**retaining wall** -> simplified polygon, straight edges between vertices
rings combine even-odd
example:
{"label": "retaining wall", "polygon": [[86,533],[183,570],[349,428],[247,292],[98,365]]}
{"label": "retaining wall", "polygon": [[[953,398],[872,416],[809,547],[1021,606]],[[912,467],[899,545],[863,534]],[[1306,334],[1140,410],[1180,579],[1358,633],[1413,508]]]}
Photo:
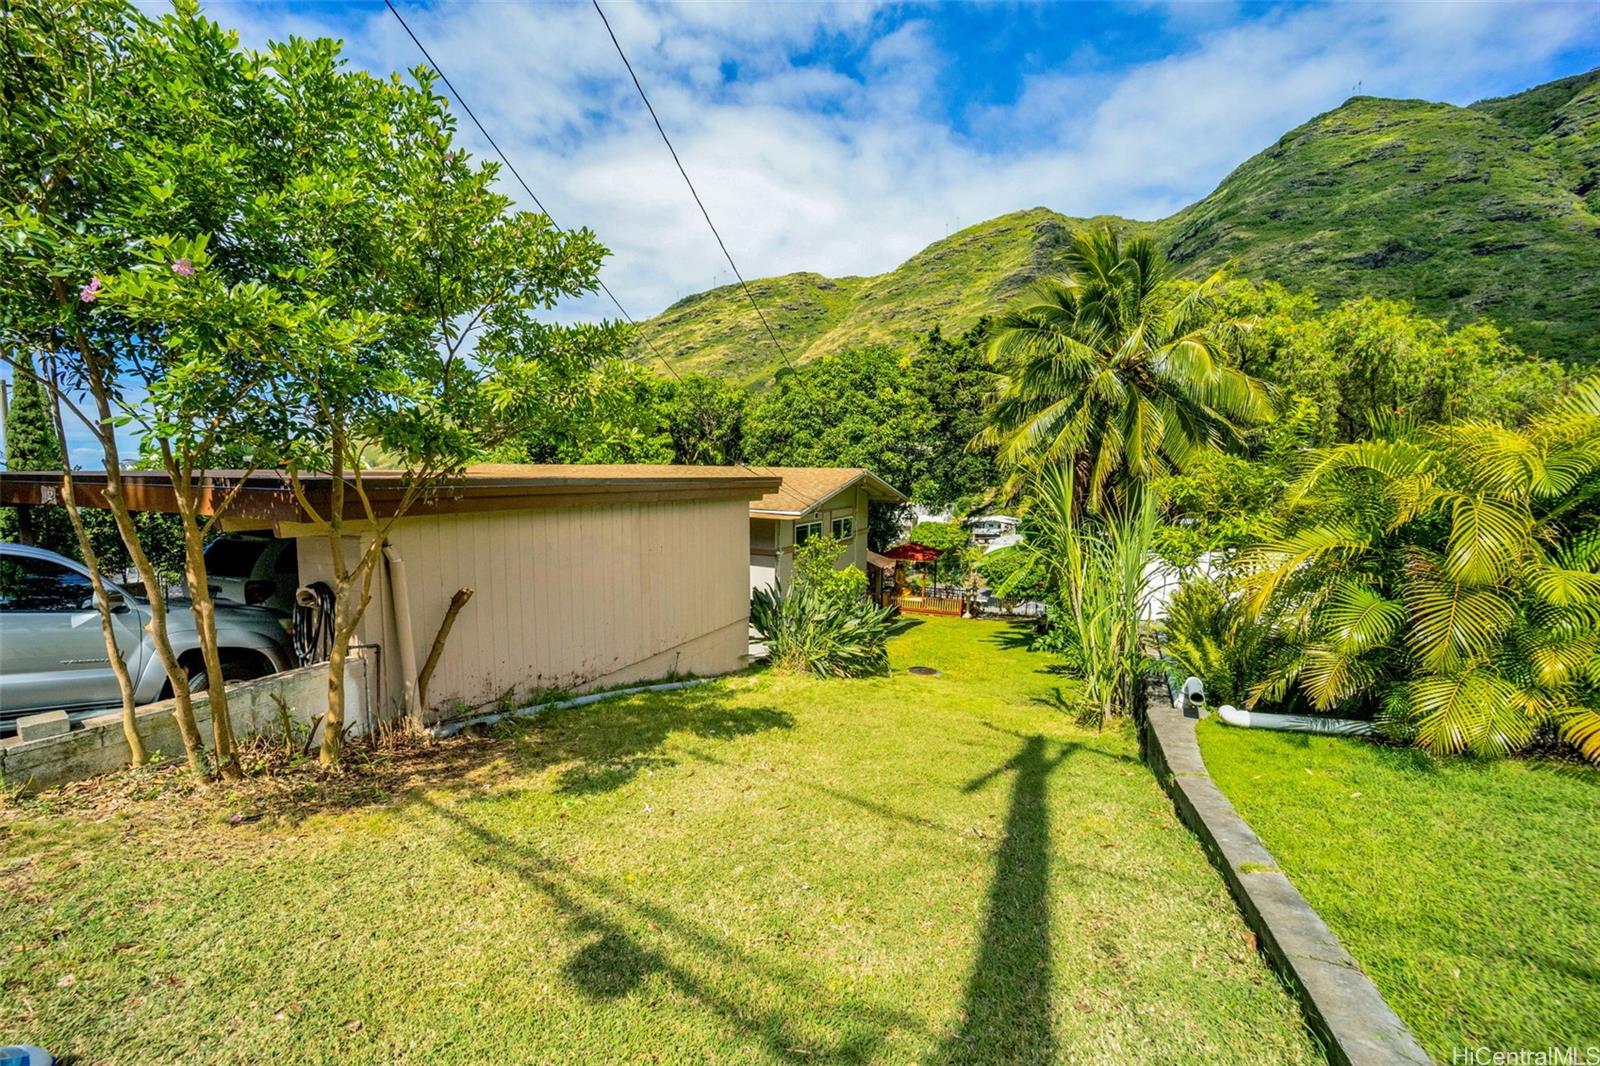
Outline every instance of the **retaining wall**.
{"label": "retaining wall", "polygon": [[[68,733],[27,742],[11,739],[0,746],[0,780],[6,787],[43,788],[120,769],[128,765],[129,755],[119,709],[86,720]],[[236,738],[281,732],[280,697],[291,721],[304,729],[327,713],[327,667],[318,664],[227,687],[229,710]],[[172,714],[173,701],[163,701],[138,708],[139,730],[147,751],[171,760],[184,758],[183,742]],[[354,657],[348,662],[345,685],[345,719],[357,736],[372,730],[367,659]],[[193,702],[197,725],[209,750],[211,738],[210,700],[198,693]]]}
{"label": "retaining wall", "polygon": [[1205,766],[1195,734],[1195,721],[1175,708],[1163,682],[1149,687],[1142,742],[1146,759],[1169,794],[1181,819],[1195,832],[1223,876],[1249,926],[1256,932],[1265,955],[1298,997],[1308,1021],[1333,1062],[1345,1066],[1381,1066],[1428,1063],[1432,1061],[1370,980],[1280,869],[1270,853],[1215,784]]}

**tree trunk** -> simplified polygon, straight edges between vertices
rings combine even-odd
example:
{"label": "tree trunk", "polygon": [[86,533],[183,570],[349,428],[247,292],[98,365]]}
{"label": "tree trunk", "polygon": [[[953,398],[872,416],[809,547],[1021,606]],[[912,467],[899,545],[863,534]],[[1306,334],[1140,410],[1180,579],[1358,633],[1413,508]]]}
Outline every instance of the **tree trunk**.
{"label": "tree trunk", "polygon": [[168,639],[166,605],[160,579],[143,548],[125,501],[120,471],[115,465],[114,450],[107,458],[107,480],[104,495],[124,543],[145,587],[151,618],[144,628],[150,633],[156,654],[168,677],[174,696],[173,716],[183,740],[189,768],[195,775],[204,777],[206,773],[203,742],[194,715],[189,684]]}
{"label": "tree trunk", "polygon": [[89,571],[109,662],[118,685],[122,712],[121,723],[130,754],[130,766],[143,767],[148,761],[148,755],[138,730],[134,686],[116,639],[116,631],[106,587],[96,556],[76,502],[74,481],[70,467],[63,470],[63,502],[75,533],[85,566]]}
{"label": "tree trunk", "polygon": [[[328,703],[319,755],[319,764],[324,767],[333,767],[341,761],[345,704],[344,693],[345,665],[353,627],[348,628],[336,623],[329,654],[327,680],[328,688]],[[336,619],[343,613],[336,600],[335,613]]]}
{"label": "tree trunk", "polygon": [[186,579],[200,647],[208,678],[207,695],[212,725],[214,761],[218,770],[225,778],[238,779],[243,776],[237,757],[223,670],[217,646],[214,602],[210,592],[204,561],[204,543],[192,505],[182,502],[188,491],[181,487],[178,491],[185,545]]}
{"label": "tree trunk", "polygon": [[427,705],[427,688],[457,616],[474,594],[474,589],[464,586],[453,595],[424,664],[417,678],[418,698],[418,705],[425,713]]}
{"label": "tree trunk", "polygon": [[18,506],[13,509],[16,519],[16,542],[26,546],[37,546],[37,538],[35,530],[34,509],[30,506]]}
{"label": "tree trunk", "polygon": [[[150,633],[156,654],[168,676],[174,695],[173,715],[183,740],[190,770],[197,776],[205,777],[204,749],[193,712],[191,695],[186,677],[181,670],[167,634],[165,601],[159,577],[145,552],[126,502],[120,458],[115,436],[115,421],[105,369],[81,329],[73,331],[73,340],[83,360],[86,379],[95,402],[98,424],[90,427],[102,449],[106,480],[103,496],[125,546],[146,590],[151,616],[145,628]],[[62,281],[55,277],[51,283],[58,301],[64,309],[72,310],[74,305]]]}
{"label": "tree trunk", "polygon": [[[75,534],[84,564],[89,571],[109,662],[118,685],[122,714],[122,726],[129,749],[131,767],[143,767],[148,761],[148,755],[138,730],[134,684],[116,641],[116,630],[104,580],[98,560],[77,504],[74,473],[70,464],[63,459],[63,485],[62,500]],[[46,391],[49,398],[49,413],[58,441],[65,441],[64,421],[62,417],[58,381],[53,363],[49,365],[50,378]]]}

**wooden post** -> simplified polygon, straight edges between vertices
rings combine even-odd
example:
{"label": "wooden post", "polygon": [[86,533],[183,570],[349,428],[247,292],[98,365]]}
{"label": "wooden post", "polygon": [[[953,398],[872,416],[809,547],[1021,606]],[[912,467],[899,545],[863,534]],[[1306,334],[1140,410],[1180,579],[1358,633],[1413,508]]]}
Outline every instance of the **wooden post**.
{"label": "wooden post", "polygon": [[454,594],[449,604],[424,664],[418,675],[417,681],[419,706],[426,710],[428,685],[457,616],[474,594],[474,589],[464,586]]}

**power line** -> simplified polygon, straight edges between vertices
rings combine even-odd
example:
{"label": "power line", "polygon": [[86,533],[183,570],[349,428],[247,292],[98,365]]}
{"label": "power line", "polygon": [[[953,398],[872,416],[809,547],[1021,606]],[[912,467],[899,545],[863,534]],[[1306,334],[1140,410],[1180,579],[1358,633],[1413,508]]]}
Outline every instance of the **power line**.
{"label": "power line", "polygon": [[601,19],[619,56],[622,60],[659,133],[734,274],[772,342],[792,372],[795,368],[736,264],[671,142],[641,83],[598,1],[592,0],[594,8]]}
{"label": "power line", "polygon": [[[400,13],[393,0],[383,1],[421,53],[426,61],[439,76],[464,111],[484,138],[540,211],[558,231],[569,232],[559,225],[489,132],[437,62],[428,51]],[[637,330],[638,325],[603,279],[596,278],[599,287],[617,308],[627,322]],[[639,336],[673,376],[681,382],[683,378],[645,333],[639,332]]]}

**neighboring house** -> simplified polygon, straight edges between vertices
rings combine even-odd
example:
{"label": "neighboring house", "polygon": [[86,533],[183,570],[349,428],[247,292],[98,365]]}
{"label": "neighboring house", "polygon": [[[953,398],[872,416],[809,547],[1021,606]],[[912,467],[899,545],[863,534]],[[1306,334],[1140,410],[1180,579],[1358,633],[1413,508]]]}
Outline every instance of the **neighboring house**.
{"label": "neighboring house", "polygon": [[749,505],[749,573],[751,590],[780,583],[787,588],[792,578],[794,548],[813,537],[832,534],[847,546],[837,564],[841,568],[851,565],[868,572],[867,528],[869,502],[901,504],[908,498],[868,470],[857,468],[815,468],[751,467],[752,474],[780,478],[780,486]]}
{"label": "neighboring house", "polygon": [[994,551],[1017,544],[1020,539],[1018,528],[1019,523],[1017,518],[1004,515],[986,515],[968,519],[966,525],[974,542],[988,551]]}
{"label": "neighboring house", "polygon": [[901,523],[900,529],[902,538],[908,537],[910,533],[917,525],[930,522],[947,523],[954,521],[954,512],[948,508],[941,510],[934,510],[920,504],[913,504],[908,510],[907,515]]}
{"label": "neighboring house", "polygon": [[[369,704],[390,721],[408,715],[430,724],[504,699],[520,706],[543,690],[581,690],[683,674],[711,675],[740,669],[747,662],[749,589],[745,570],[750,541],[749,501],[780,493],[779,475],[737,467],[627,466],[476,466],[393,524],[374,581],[373,598],[352,642],[359,655],[374,657],[379,686]],[[332,584],[329,541],[306,517],[281,474],[251,473],[220,525],[296,540],[297,582]],[[9,473],[0,479],[0,504],[40,504],[59,500],[60,473]],[[476,591],[456,622],[430,682],[426,708],[416,703],[416,681],[453,594],[466,586]],[[165,474],[128,472],[129,496],[138,510],[173,511],[176,497]],[[400,482],[392,472],[366,471],[362,474],[377,515],[392,514]],[[225,498],[242,474],[218,471],[206,478],[207,502]],[[100,504],[104,475],[78,471],[75,480],[84,503]],[[331,479],[311,477],[306,484],[310,504],[326,512]],[[352,500],[347,555],[370,542]]]}

